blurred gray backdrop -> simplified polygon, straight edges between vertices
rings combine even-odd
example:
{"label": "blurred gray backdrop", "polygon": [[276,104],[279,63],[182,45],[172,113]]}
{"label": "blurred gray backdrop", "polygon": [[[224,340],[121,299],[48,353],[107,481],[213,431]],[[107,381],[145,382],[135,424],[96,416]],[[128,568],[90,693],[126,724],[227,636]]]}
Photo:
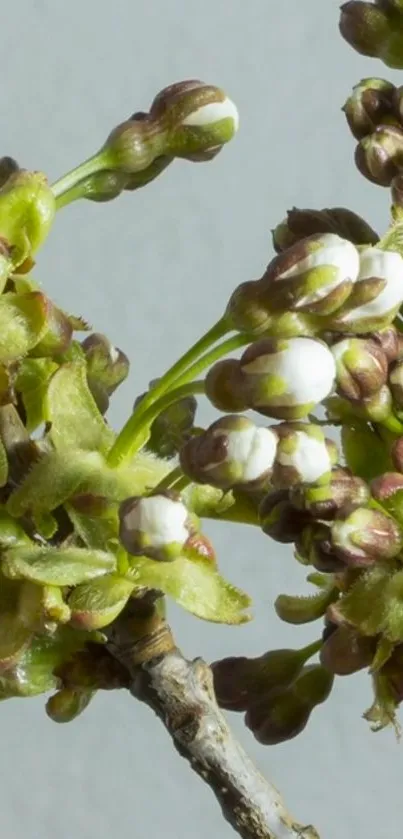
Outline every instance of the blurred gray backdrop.
{"label": "blurred gray backdrop", "polygon": [[[144,0],[119,0],[113,3],[71,0],[19,0],[2,14],[0,64],[1,154],[13,154],[24,167],[42,169],[53,179],[96,150],[113,126],[136,110],[147,109],[156,91],[174,81],[196,77],[223,86],[240,108],[241,126],[237,139],[210,164],[176,163],[150,187],[102,206],[83,202],[62,211],[38,261],[36,275],[59,305],[82,314],[128,353],[132,360],[131,376],[114,400],[113,421],[121,425],[136,395],[218,317],[236,283],[258,276],[271,256],[270,230],[291,206],[350,206],[382,230],[388,219],[388,193],[364,181],[353,168],[353,146],[340,107],[353,83],[368,75],[396,76],[380,64],[356,56],[338,36],[338,0]],[[99,696],[77,722],[59,727],[45,717],[43,698],[4,702],[0,714],[1,835],[18,839],[110,839],[177,837],[230,839],[231,834],[212,796],[175,753],[158,720],[122,692]],[[338,681],[331,699],[314,713],[309,727],[298,739],[275,748],[261,748],[233,714],[231,720],[241,740],[266,775],[281,789],[292,812],[303,822],[314,822],[324,839],[400,839],[403,752],[390,731],[372,735],[360,715],[370,703],[370,683],[365,675]],[[279,592],[304,590],[304,579],[289,552],[248,527],[209,526],[225,574],[252,594],[255,605],[255,622],[243,628],[221,628],[204,624],[172,607],[172,621],[185,653],[214,659],[223,655],[260,653],[269,648],[301,643],[315,636],[315,627],[295,629],[282,625],[273,612],[272,601]]]}

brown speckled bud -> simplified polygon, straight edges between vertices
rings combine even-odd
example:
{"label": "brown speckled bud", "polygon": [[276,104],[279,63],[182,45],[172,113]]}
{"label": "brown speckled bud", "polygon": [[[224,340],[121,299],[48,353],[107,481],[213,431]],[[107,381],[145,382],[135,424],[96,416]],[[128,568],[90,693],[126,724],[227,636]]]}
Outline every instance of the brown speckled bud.
{"label": "brown speckled bud", "polygon": [[395,520],[378,510],[363,507],[336,519],[331,528],[331,537],[333,546],[336,553],[346,564],[356,567],[363,567],[371,565],[380,560],[393,558],[400,552],[402,545],[402,534]]}
{"label": "brown speckled bud", "polygon": [[277,253],[281,253],[305,238],[324,233],[333,233],[355,244],[376,244],[379,240],[379,236],[364,219],[347,208],[335,207],[318,210],[294,208],[287,212],[287,218],[272,231],[273,246]]}
{"label": "brown speckled bud", "polygon": [[329,526],[317,522],[308,524],[296,540],[296,553],[301,562],[312,566],[322,573],[336,573],[344,571],[345,565],[342,559],[336,554],[331,541],[331,534]]}
{"label": "brown speckled bud", "polygon": [[343,397],[350,400],[360,400],[365,399],[378,392],[387,381],[388,369],[388,360],[386,355],[378,344],[370,339],[358,338],[347,338],[334,344],[331,349],[336,362],[337,378],[337,391]]}
{"label": "brown speckled bud", "polygon": [[366,78],[354,86],[352,93],[343,107],[348,124],[354,137],[359,140],[374,131],[377,126],[381,124],[397,122],[397,118],[394,113],[394,95],[396,88],[392,83],[380,78]]}
{"label": "brown speckled bud", "polygon": [[332,471],[329,483],[322,486],[304,487],[296,487],[291,491],[290,498],[292,503],[298,508],[306,511],[316,519],[332,520],[340,510],[346,508],[350,510],[364,505],[368,502],[370,495],[369,487],[364,480],[352,474],[349,469],[336,466]]}
{"label": "brown speckled bud", "polygon": [[305,512],[297,509],[292,505],[289,499],[289,492],[286,490],[271,491],[262,501],[259,508],[259,518],[262,530],[267,535],[276,541],[282,543],[293,543],[301,534],[303,530],[311,519],[309,515]]}
{"label": "brown speckled bud", "polygon": [[320,660],[324,667],[335,675],[343,676],[352,674],[370,666],[375,654],[376,648],[376,641],[372,638],[361,636],[355,628],[345,625],[341,625],[332,632],[323,645],[320,652]]}
{"label": "brown speckled bud", "polygon": [[403,130],[397,126],[379,126],[372,134],[365,137],[360,141],[356,149],[355,160],[358,169],[369,181],[381,186],[390,186],[395,176],[403,170]]}
{"label": "brown speckled bud", "polygon": [[246,410],[249,406],[244,390],[245,382],[239,363],[236,359],[225,359],[216,363],[208,372],[205,381],[205,392],[207,397],[210,401],[218,410],[228,412],[234,412]]}

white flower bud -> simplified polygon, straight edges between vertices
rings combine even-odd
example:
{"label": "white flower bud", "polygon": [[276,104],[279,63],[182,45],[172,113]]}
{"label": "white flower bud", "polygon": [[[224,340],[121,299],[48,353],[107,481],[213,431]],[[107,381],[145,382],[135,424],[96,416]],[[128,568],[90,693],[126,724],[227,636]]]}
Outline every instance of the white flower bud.
{"label": "white flower bud", "polygon": [[[318,301],[325,297],[342,283],[348,280],[355,283],[359,271],[360,261],[357,249],[351,242],[335,234],[327,233],[316,237],[311,240],[302,240],[298,245],[301,251],[304,246],[308,252],[306,256],[286,270],[277,275],[276,280],[285,280],[307,274],[307,286],[306,291],[298,300],[298,306],[305,306]],[[334,269],[324,272],[323,269]]]}
{"label": "white flower bud", "polygon": [[183,503],[172,494],[161,494],[144,497],[135,497],[127,499],[120,505],[119,515],[120,519],[120,540],[128,552],[133,555],[139,555],[143,554],[159,560],[171,560],[176,558],[180,553],[190,534],[189,521],[189,512]]}
{"label": "white flower bud", "polygon": [[233,461],[239,465],[241,470],[241,477],[239,483],[250,483],[258,479],[272,468],[276,456],[277,446],[277,438],[274,432],[269,429],[257,427],[251,423],[251,427],[240,430],[229,431],[226,435],[227,439],[226,449],[228,461]]}
{"label": "white flower bud", "polygon": [[226,96],[222,101],[211,102],[207,104],[202,105],[185,117],[182,124],[188,126],[203,127],[214,124],[224,119],[232,118],[233,124],[233,129],[234,133],[238,130],[239,124],[239,113],[233,101]]}
{"label": "white flower bud", "polygon": [[304,416],[331,393],[336,375],[335,359],[326,344],[310,338],[298,337],[287,340],[273,341],[266,339],[256,342],[247,349],[240,360],[240,364],[245,383],[245,392],[248,398],[250,407],[267,415],[287,419],[297,419]]}
{"label": "white flower bud", "polygon": [[301,483],[314,483],[319,481],[330,474],[332,466],[331,457],[325,439],[317,439],[302,431],[296,431],[293,435],[293,445],[291,450],[287,451],[280,444],[277,460],[280,465],[293,468],[297,474]]}
{"label": "white flower bud", "polygon": [[373,247],[362,249],[360,256],[360,267],[358,282],[370,279],[386,280],[385,286],[375,298],[352,309],[344,314],[342,320],[346,324],[365,319],[372,320],[394,313],[400,306],[403,300],[403,258],[399,253],[392,251],[386,251]]}

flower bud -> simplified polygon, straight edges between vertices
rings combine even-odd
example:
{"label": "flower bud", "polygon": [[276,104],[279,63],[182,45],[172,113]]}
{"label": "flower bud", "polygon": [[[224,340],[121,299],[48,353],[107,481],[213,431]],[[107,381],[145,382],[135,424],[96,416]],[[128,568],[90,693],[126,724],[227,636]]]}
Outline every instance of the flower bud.
{"label": "flower bud", "polygon": [[376,393],[387,382],[388,366],[388,359],[379,346],[369,339],[347,338],[331,346],[331,348],[336,364],[337,378],[337,391],[343,397],[350,400],[359,400],[364,399]]}
{"label": "flower bud", "polygon": [[288,340],[280,340],[262,339],[249,346],[243,354],[239,362],[244,381],[242,391],[246,398],[248,407],[252,408],[262,414],[277,418],[295,420],[305,416],[330,393],[333,387],[336,369],[332,353],[324,343],[308,338],[293,338]]}
{"label": "flower bud", "polygon": [[129,372],[129,361],[126,355],[119,349],[115,348],[105,336],[94,332],[84,340],[81,345],[86,358],[88,385],[97,404],[99,409],[103,413],[108,409],[109,397],[126,378]]}
{"label": "flower bud", "polygon": [[399,472],[403,473],[403,436],[397,439],[393,444],[391,450],[391,458],[393,463],[395,467]]}
{"label": "flower bud", "polygon": [[318,523],[313,523],[304,528],[296,541],[296,553],[298,557],[304,564],[311,565],[318,571],[322,573],[338,573],[345,570],[345,565],[342,559],[336,554],[331,541],[331,537],[330,526]]}
{"label": "flower bud", "polygon": [[294,208],[287,212],[287,218],[272,231],[273,246],[277,253],[281,253],[305,238],[320,234],[335,234],[355,244],[376,244],[379,240],[378,234],[357,214],[345,208],[336,207],[319,210],[303,209]]}
{"label": "flower bud", "polygon": [[403,299],[403,258],[398,252],[369,247],[362,250],[360,254],[360,269],[358,278],[353,291],[342,312],[338,313],[333,320],[333,327],[354,332],[370,331],[384,328],[392,322],[399,309]]}
{"label": "flower bud", "polygon": [[[147,442],[147,448],[162,458],[168,458],[172,457],[178,453],[183,445],[191,436],[197,409],[197,401],[195,397],[190,395],[172,404],[158,415],[151,425],[150,436]],[[151,381],[150,386],[158,383],[159,379]],[[135,405],[142,400],[136,400]]]}
{"label": "flower bud", "polygon": [[348,124],[354,137],[359,140],[373,132],[378,125],[397,121],[393,111],[395,86],[386,80],[378,78],[365,78],[358,84],[354,86],[353,91],[343,107]]}
{"label": "flower bud", "polygon": [[371,485],[371,491],[372,495],[382,506],[389,514],[393,516],[400,525],[403,525],[403,475],[398,472],[386,472],[372,480]]}
{"label": "flower bud", "polygon": [[356,247],[350,242],[332,233],[324,233],[301,240],[272,260],[261,280],[261,297],[268,309],[299,310],[325,315],[334,312],[345,302],[358,275],[359,267],[359,256]]}
{"label": "flower bud", "polygon": [[361,507],[336,520],[331,527],[331,537],[335,552],[348,565],[359,567],[371,565],[380,560],[393,558],[399,553],[402,547],[402,535],[396,522],[390,517],[378,510]]}
{"label": "flower bud", "polygon": [[73,332],[73,328],[68,316],[60,309],[54,305],[52,301],[40,292],[32,292],[36,297],[44,313],[46,326],[44,330],[40,341],[30,351],[30,356],[39,358],[46,357],[54,357],[62,354],[66,352],[70,346]]}
{"label": "flower bud", "polygon": [[186,475],[198,483],[206,483],[226,490],[236,486],[250,485],[256,488],[264,484],[270,475],[276,455],[277,445],[277,436],[272,430],[258,427],[249,419],[243,416],[230,415],[221,418],[212,424],[205,432],[189,440],[180,451],[181,466]]}
{"label": "flower bud", "polygon": [[401,410],[403,409],[403,360],[398,360],[393,366],[389,375],[389,386],[392,394],[394,405]]}
{"label": "flower bud", "polygon": [[12,252],[11,259],[13,267],[17,268],[37,251],[48,235],[55,215],[55,198],[44,174],[40,172],[28,172],[20,169],[10,176],[0,191],[0,235]]}
{"label": "flower bud", "polygon": [[225,359],[218,362],[211,367],[206,376],[205,383],[205,392],[207,397],[210,401],[218,410],[228,412],[242,411],[248,408],[248,403],[243,392],[244,382],[244,378],[241,371],[239,361],[235,359]]}
{"label": "flower bud", "polygon": [[360,478],[352,474],[350,470],[339,466],[332,469],[329,482],[320,486],[296,486],[292,491],[290,497],[291,503],[299,509],[304,510],[316,519],[327,520],[333,519],[337,513],[346,507],[350,510],[364,505],[368,502],[370,495],[369,486]]}
{"label": "flower bud", "polygon": [[394,178],[399,174],[403,167],[403,131],[400,127],[392,125],[382,125],[377,127],[373,133],[364,137],[356,147],[355,162],[358,169],[365,178],[378,185],[387,187],[391,185]]}
{"label": "flower bud", "polygon": [[263,696],[266,697],[273,691],[289,686],[299,674],[307,660],[317,651],[318,645],[315,643],[299,650],[289,649],[272,650],[256,658],[236,657],[227,658],[214,662],[211,666],[213,672],[215,693],[219,706],[228,710],[237,711],[246,711],[251,704]]}
{"label": "flower bud", "polygon": [[367,337],[374,342],[380,347],[387,359],[388,363],[392,362],[401,356],[402,350],[402,343],[400,335],[395,327],[392,325],[381,330],[370,333]]}
{"label": "flower bud", "polygon": [[317,425],[305,423],[282,423],[274,428],[279,440],[272,480],[273,486],[280,489],[287,489],[300,484],[325,484],[329,482],[331,470],[335,460],[333,448],[334,444],[327,441],[321,428]]}
{"label": "flower bud", "polygon": [[345,39],[358,53],[367,56],[380,58],[386,65],[395,69],[401,69],[403,65],[403,36],[391,13],[390,2],[395,7],[401,0],[382,0],[382,4],[378,1],[377,5],[359,0],[350,0],[341,7],[340,32]]}
{"label": "flower bud", "polygon": [[333,675],[320,665],[307,665],[292,685],[288,688],[279,689],[268,697],[254,704],[249,708],[245,717],[245,723],[252,731],[257,740],[264,745],[275,745],[297,736],[305,727],[313,709],[328,698],[333,684]]}
{"label": "flower bud", "polygon": [[160,561],[171,561],[180,555],[192,531],[191,522],[188,510],[177,495],[171,492],[167,492],[143,497],[132,497],[127,499],[120,504],[119,513],[120,526],[119,537],[122,544],[129,554],[136,556],[141,554]]}
{"label": "flower bud", "polygon": [[286,490],[277,490],[266,495],[259,506],[259,519],[262,531],[276,541],[283,543],[294,543],[310,520],[310,516],[304,512],[296,509],[289,500],[289,492]]}
{"label": "flower bud", "polygon": [[327,638],[320,651],[320,661],[325,668],[335,675],[341,676],[350,675],[370,666],[374,657],[376,649],[376,644],[373,638],[363,636],[354,628],[347,625],[341,625]]}
{"label": "flower bud", "polygon": [[174,84],[161,91],[154,100],[150,109],[150,116],[168,132],[167,150],[174,156],[196,161],[210,160],[221,150],[222,146],[233,138],[239,128],[239,115],[235,105],[221,89],[197,80],[192,80]]}
{"label": "flower bud", "polygon": [[46,713],[54,722],[63,723],[70,722],[82,713],[88,705],[94,694],[94,690],[87,689],[77,690],[70,688],[62,688],[48,699],[46,706]]}

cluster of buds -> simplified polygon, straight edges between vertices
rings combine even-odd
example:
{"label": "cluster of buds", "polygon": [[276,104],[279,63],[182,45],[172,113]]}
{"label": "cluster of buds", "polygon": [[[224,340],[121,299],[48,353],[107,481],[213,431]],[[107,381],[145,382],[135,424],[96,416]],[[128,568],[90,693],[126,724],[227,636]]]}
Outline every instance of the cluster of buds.
{"label": "cluster of buds", "polygon": [[245,722],[259,742],[265,745],[274,745],[296,737],[306,726],[314,708],[325,701],[330,694],[334,678],[330,670],[319,664],[309,664],[305,663],[317,652],[318,644],[313,644],[300,650],[286,649],[270,651],[257,658],[233,657],[214,662],[212,666],[216,696],[220,706],[226,709],[245,713]]}
{"label": "cluster of buds", "polygon": [[261,279],[243,283],[235,290],[228,304],[227,316],[234,329],[253,334],[268,334],[283,338],[321,334],[327,331],[360,334],[384,328],[392,322],[403,300],[402,286],[403,260],[399,253],[374,246],[357,247],[350,241],[334,233],[315,234],[299,241],[279,254],[271,261]]}

